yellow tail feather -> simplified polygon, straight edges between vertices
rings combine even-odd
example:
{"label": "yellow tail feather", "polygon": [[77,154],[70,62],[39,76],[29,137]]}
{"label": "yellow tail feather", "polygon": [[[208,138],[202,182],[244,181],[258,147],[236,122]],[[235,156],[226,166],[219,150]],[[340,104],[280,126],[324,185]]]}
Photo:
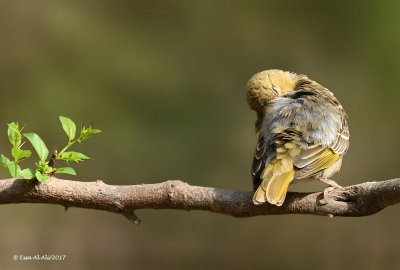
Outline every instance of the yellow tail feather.
{"label": "yellow tail feather", "polygon": [[287,172],[277,176],[273,175],[271,179],[268,184],[266,192],[266,197],[268,202],[275,205],[280,206],[282,205],[285,199],[287,192],[288,187],[293,178],[295,173],[294,169],[291,169],[291,170]]}
{"label": "yellow tail feather", "polygon": [[295,170],[292,168],[285,173],[277,174],[273,172],[274,164],[269,164],[265,169],[261,177],[262,177],[263,181],[262,182],[256,191],[253,197],[253,203],[258,205],[266,202],[267,201],[272,204],[274,204],[278,206],[282,205],[285,199],[288,187],[294,176]]}
{"label": "yellow tail feather", "polygon": [[261,204],[266,202],[266,190],[265,192],[266,187],[263,188],[263,184],[265,183],[265,179],[270,179],[272,176],[272,170],[274,166],[270,164],[264,169],[264,170],[261,175],[261,177],[263,180],[262,182],[254,194],[253,199],[253,203],[256,205]]}
{"label": "yellow tail feather", "polygon": [[266,192],[263,190],[261,186],[260,185],[254,194],[253,199],[253,203],[256,205],[258,205],[266,202]]}

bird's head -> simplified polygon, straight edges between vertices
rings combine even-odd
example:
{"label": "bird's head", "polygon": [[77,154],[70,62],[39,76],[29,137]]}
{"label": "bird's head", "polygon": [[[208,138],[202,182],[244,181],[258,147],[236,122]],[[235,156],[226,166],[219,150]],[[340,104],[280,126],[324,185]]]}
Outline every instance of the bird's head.
{"label": "bird's head", "polygon": [[285,95],[294,90],[296,81],[299,79],[296,74],[275,69],[271,69],[273,70],[268,70],[257,73],[251,77],[247,84],[246,88],[247,96],[247,101],[251,109],[255,110],[257,112],[261,112],[263,107],[270,101],[276,97]]}

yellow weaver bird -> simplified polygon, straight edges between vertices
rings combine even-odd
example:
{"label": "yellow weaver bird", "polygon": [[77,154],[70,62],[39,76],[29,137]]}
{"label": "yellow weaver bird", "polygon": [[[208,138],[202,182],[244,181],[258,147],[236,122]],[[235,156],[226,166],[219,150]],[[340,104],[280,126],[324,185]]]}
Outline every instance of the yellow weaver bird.
{"label": "yellow weaver bird", "polygon": [[254,204],[261,204],[267,202],[281,207],[285,199],[289,184],[314,180],[320,180],[331,186],[323,191],[325,196],[333,188],[341,188],[334,180],[327,179],[340,170],[343,156],[349,148],[349,131],[347,121],[347,116],[342,106],[329,90],[306,76],[274,69],[260,72],[252,76],[246,87],[248,105],[257,113],[256,130],[259,135],[258,143],[255,151],[252,168],[253,187],[255,192],[253,198]]}

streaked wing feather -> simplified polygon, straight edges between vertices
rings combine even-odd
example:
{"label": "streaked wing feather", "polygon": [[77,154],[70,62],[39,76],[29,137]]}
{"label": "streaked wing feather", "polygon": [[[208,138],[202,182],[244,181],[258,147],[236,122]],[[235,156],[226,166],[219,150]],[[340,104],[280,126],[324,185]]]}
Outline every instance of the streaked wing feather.
{"label": "streaked wing feather", "polygon": [[252,168],[251,173],[252,173],[253,185],[253,189],[255,190],[259,186],[261,182],[261,178],[260,176],[265,166],[265,160],[264,155],[266,151],[266,145],[264,140],[262,136],[260,136],[256,148],[253,160]]}
{"label": "streaked wing feather", "polygon": [[310,177],[327,168],[328,168],[338,160],[340,156],[339,154],[335,153],[331,150],[331,149],[327,148],[323,152],[319,153],[317,157],[315,157],[313,161],[308,164],[304,167],[296,171],[295,176],[298,179]]}
{"label": "streaked wing feather", "polygon": [[343,154],[348,150],[349,146],[349,131],[348,126],[347,119],[344,117],[342,121],[341,126],[338,130],[338,132],[337,136],[333,142],[329,146],[332,150],[334,153]]}
{"label": "streaked wing feather", "polygon": [[295,166],[299,168],[303,168],[308,165],[316,159],[317,159],[320,153],[326,149],[325,147],[318,145],[317,146],[313,146],[309,148],[305,149],[302,150],[298,155],[293,158],[293,162]]}

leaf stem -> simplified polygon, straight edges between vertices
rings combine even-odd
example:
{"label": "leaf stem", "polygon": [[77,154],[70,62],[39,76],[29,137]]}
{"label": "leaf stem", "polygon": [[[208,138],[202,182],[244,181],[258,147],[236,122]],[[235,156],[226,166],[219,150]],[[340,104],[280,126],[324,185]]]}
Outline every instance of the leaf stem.
{"label": "leaf stem", "polygon": [[17,171],[18,167],[18,161],[16,160],[14,161],[15,173],[15,178],[18,178],[18,169]]}
{"label": "leaf stem", "polygon": [[56,159],[57,160],[59,160],[64,152],[76,142],[76,140],[71,141],[73,142],[69,141],[68,144],[60,151],[61,152],[57,154]]}

